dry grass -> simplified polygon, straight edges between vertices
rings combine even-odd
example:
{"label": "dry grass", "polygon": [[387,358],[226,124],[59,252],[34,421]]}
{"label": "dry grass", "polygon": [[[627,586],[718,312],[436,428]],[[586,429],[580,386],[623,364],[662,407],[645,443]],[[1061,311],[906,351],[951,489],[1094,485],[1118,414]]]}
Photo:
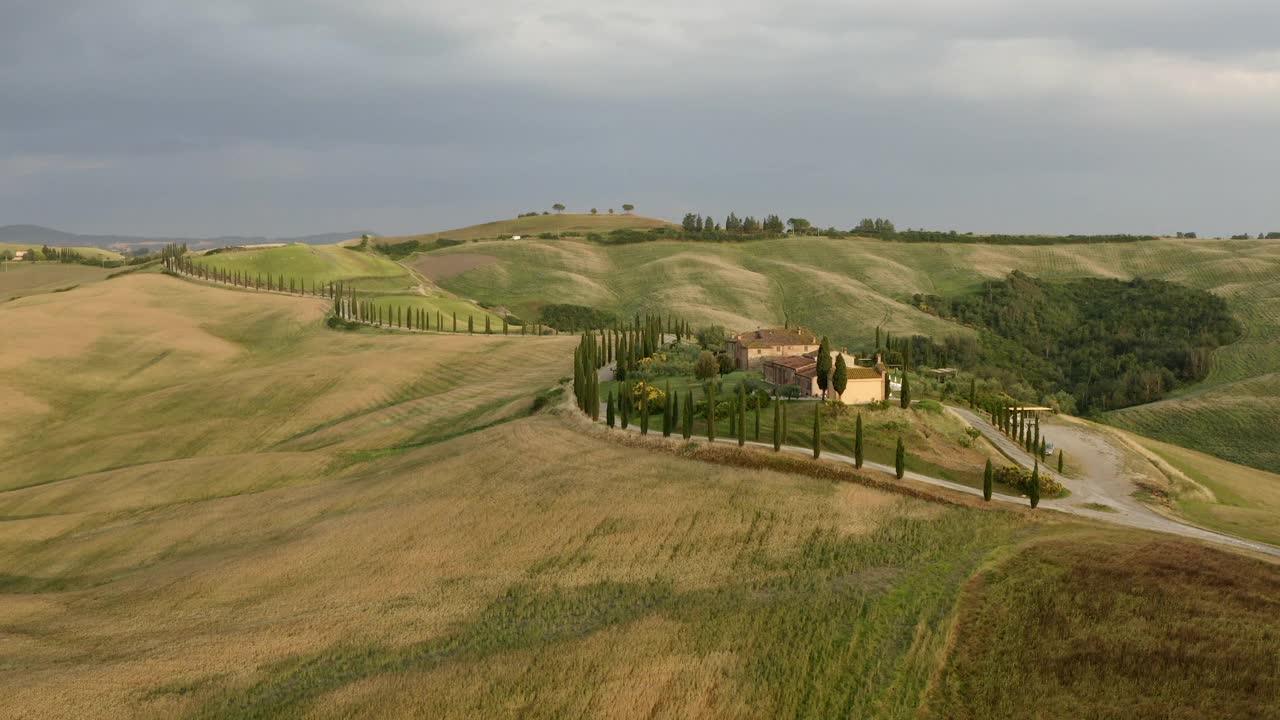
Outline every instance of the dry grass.
{"label": "dry grass", "polygon": [[[0,319],[23,334],[0,353],[4,377],[21,377],[27,410],[0,454],[0,692],[12,717],[768,717],[793,716],[914,717],[942,659],[964,583],[996,552],[1062,525],[937,503],[794,470],[822,466],[763,453],[733,465],[735,447],[683,453],[607,441],[556,414],[527,415],[533,393],[558,381],[575,339],[452,337],[324,330],[324,301],[207,288],[162,276],[131,276],[73,293],[23,299],[0,308]],[[1202,638],[1212,652],[1232,652],[1226,633]],[[1126,586],[1098,583],[1093,596],[1122,598]],[[1241,585],[1259,583],[1254,565],[1240,565]],[[1215,697],[1239,703],[1234,684]]]}
{"label": "dry grass", "polygon": [[1070,535],[1036,544],[977,577],[959,611],[956,639],[946,666],[930,698],[928,716],[947,719],[1052,717],[1089,718],[1280,718],[1280,571],[1275,565],[1176,540],[1115,532]]}
{"label": "dry grass", "polygon": [[522,235],[530,236],[545,232],[585,234],[591,232],[603,233],[619,229],[644,229],[674,226],[668,221],[631,214],[619,214],[561,213],[502,220],[454,229],[411,236],[377,238],[378,243],[394,243],[412,240],[429,241],[441,238],[457,240],[493,239],[502,236]]}
{"label": "dry grass", "polygon": [[24,262],[9,262],[6,269],[0,272],[0,303],[24,296],[35,295],[74,288],[103,280],[115,270],[85,265],[43,262],[36,263]]}

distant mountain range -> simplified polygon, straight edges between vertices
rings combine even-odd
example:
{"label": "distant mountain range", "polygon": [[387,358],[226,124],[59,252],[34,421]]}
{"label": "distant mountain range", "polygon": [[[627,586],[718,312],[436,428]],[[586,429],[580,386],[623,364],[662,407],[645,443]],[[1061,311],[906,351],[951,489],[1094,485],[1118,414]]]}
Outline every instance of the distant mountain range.
{"label": "distant mountain range", "polygon": [[209,238],[153,237],[117,235],[91,235],[70,233],[36,225],[0,225],[0,242],[37,247],[43,245],[58,246],[91,247],[116,250],[122,250],[173,243],[186,243],[191,249],[206,249],[220,247],[268,243],[300,243],[312,245],[330,244],[360,237],[369,231],[336,232],[296,237],[228,236]]}

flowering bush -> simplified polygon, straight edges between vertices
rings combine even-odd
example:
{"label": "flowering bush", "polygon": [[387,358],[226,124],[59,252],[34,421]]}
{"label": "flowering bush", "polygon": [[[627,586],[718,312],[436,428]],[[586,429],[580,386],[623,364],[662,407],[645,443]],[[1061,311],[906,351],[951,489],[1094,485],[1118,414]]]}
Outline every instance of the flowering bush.
{"label": "flowering bush", "polygon": [[650,413],[660,412],[664,410],[667,398],[665,392],[653,384],[644,382],[638,382],[631,386],[630,392],[633,410],[639,412],[643,411],[643,399],[648,396],[648,406]]}

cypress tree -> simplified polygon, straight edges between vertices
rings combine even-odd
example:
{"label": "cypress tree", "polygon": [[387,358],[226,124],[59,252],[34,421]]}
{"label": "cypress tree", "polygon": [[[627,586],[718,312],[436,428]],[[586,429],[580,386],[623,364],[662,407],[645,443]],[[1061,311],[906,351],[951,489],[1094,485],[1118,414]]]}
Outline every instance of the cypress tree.
{"label": "cypress tree", "polygon": [[1037,459],[1034,467],[1028,490],[1028,494],[1030,505],[1033,509],[1037,507],[1040,499],[1040,477],[1038,468],[1039,464]]}
{"label": "cypress tree", "polygon": [[457,313],[455,310],[452,314],[453,328],[454,333],[458,332],[457,317]]}
{"label": "cypress tree", "polygon": [[474,320],[473,315],[469,314],[467,321],[467,328],[468,334],[474,334]]}
{"label": "cypress tree", "polygon": [[905,447],[902,439],[900,436],[897,441],[897,445],[895,453],[895,474],[898,479],[902,479],[905,474]]}
{"label": "cypress tree", "polygon": [[760,403],[758,397],[757,397],[754,409],[754,441],[759,442],[760,438],[761,425],[760,418]]}
{"label": "cypress tree", "polygon": [[1041,443],[1039,414],[1037,414],[1035,418],[1033,447],[1040,447]]}
{"label": "cypress tree", "polygon": [[640,404],[640,420],[641,434],[646,435],[649,427],[650,413],[648,385],[641,385],[642,390]]}
{"label": "cypress tree", "polygon": [[832,375],[831,386],[836,396],[837,401],[842,399],[848,383],[847,368],[843,353],[837,355]]}
{"label": "cypress tree", "polygon": [[746,405],[745,382],[740,380],[738,387],[737,418],[737,438],[739,447],[745,446],[746,436]]}
{"label": "cypress tree", "polygon": [[781,428],[782,440],[785,445],[788,438],[788,404],[782,404],[782,415]]}
{"label": "cypress tree", "polygon": [[619,393],[620,423],[620,427],[624,430],[628,428],[630,415],[632,395],[628,386],[624,384],[620,386]]}
{"label": "cypress tree", "polygon": [[856,418],[855,431],[854,454],[855,460],[855,467],[859,469],[862,468],[864,460],[864,449],[863,420],[860,412]]}
{"label": "cypress tree", "polygon": [[1064,469],[1064,453],[1062,449],[1059,449],[1059,452],[1057,466],[1057,470],[1059,474],[1063,473]]}
{"label": "cypress tree", "polygon": [[614,428],[616,420],[615,413],[615,403],[613,390],[611,390],[607,396],[606,417],[606,423],[609,428]]}
{"label": "cypress tree", "polygon": [[910,392],[909,377],[904,367],[902,379],[900,406],[904,409],[908,409],[911,403]]}
{"label": "cypress tree", "polygon": [[970,409],[975,408],[976,400],[976,376],[971,379],[969,394],[969,405]]}
{"label": "cypress tree", "polygon": [[736,403],[736,398],[731,397],[730,401],[731,405],[729,416],[729,437],[737,437],[737,423],[738,409]]}
{"label": "cypress tree", "polygon": [[994,472],[991,460],[988,458],[985,465],[983,483],[983,496],[985,501],[990,501],[992,496],[993,488],[993,480]]}
{"label": "cypress tree", "polygon": [[716,419],[715,415],[716,395],[716,389],[714,380],[707,382],[705,395],[707,399],[707,404],[708,440],[714,443],[716,432]]}
{"label": "cypress tree", "polygon": [[599,376],[594,367],[589,374],[590,384],[591,416],[593,421],[598,421],[600,409],[599,396]]}
{"label": "cypress tree", "polygon": [[822,392],[821,398],[825,400],[827,396],[827,390],[830,384],[832,368],[832,363],[828,338],[824,336],[821,340],[816,360],[817,381],[819,388]]}
{"label": "cypress tree", "polygon": [[484,329],[485,334],[492,334],[491,329],[490,316],[486,315],[485,318],[485,331]]}
{"label": "cypress tree", "polygon": [[812,441],[813,445],[812,450],[814,459],[819,459],[821,451],[821,431],[820,420],[823,403],[820,401],[815,404]]}
{"label": "cypress tree", "polygon": [[684,416],[683,439],[688,440],[692,437],[694,405],[691,390],[687,390],[684,408]]}
{"label": "cypress tree", "polygon": [[772,428],[773,436],[773,441],[775,452],[780,451],[781,443],[781,411],[782,403],[780,398],[775,398],[774,407],[775,408]]}
{"label": "cypress tree", "polygon": [[666,400],[663,410],[663,437],[670,437],[672,433],[674,418],[672,414],[673,404],[673,398],[671,394],[670,381],[667,381],[665,389],[666,393]]}

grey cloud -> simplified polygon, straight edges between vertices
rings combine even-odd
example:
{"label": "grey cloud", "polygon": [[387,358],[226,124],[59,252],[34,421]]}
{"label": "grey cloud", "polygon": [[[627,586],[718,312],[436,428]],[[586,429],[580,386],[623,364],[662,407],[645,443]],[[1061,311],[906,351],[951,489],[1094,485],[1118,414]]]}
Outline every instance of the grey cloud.
{"label": "grey cloud", "polygon": [[0,222],[35,222],[95,232],[291,234],[361,226],[394,233],[441,227],[566,201],[584,207],[635,202],[652,213],[778,211],[844,226],[867,214],[891,214],[902,224],[997,230],[1240,232],[1280,224],[1262,195],[1279,149],[1272,130],[1280,119],[1280,53],[1268,33],[1280,24],[1280,7],[1266,0],[1195,1],[923,0],[848,2],[656,2],[620,10],[580,0],[543,3],[231,1],[189,4],[144,0],[102,2],[10,0],[0,16]]}

